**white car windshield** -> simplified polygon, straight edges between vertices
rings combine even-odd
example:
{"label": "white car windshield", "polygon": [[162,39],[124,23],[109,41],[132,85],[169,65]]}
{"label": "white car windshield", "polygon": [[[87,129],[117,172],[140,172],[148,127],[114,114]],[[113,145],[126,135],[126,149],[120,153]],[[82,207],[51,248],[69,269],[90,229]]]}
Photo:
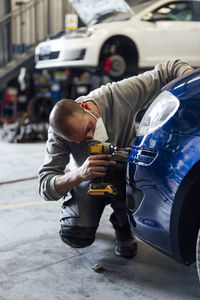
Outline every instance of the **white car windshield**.
{"label": "white car windshield", "polygon": [[150,5],[156,2],[156,0],[127,0],[126,2],[128,3],[131,8],[133,12],[133,14],[137,14],[138,13]]}

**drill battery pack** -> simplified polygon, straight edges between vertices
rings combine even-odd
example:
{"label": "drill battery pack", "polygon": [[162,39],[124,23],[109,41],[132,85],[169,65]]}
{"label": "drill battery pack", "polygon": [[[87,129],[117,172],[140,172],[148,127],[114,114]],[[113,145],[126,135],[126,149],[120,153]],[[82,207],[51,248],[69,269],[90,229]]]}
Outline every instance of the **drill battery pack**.
{"label": "drill battery pack", "polygon": [[117,147],[114,145],[110,143],[102,142],[94,142],[90,143],[90,144],[88,148],[88,151],[90,155],[101,154],[112,154],[112,155],[117,151]]}

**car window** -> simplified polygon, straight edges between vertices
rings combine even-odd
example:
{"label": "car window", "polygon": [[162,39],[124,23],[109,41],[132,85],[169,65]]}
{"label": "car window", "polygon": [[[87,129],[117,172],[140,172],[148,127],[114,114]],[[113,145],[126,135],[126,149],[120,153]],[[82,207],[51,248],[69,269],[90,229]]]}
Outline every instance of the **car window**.
{"label": "car window", "polygon": [[154,11],[150,13],[143,18],[143,20],[162,21],[162,20],[167,21],[200,21],[200,2],[198,1],[181,1],[177,2],[171,2],[167,4],[160,7]]}
{"label": "car window", "polygon": [[141,1],[137,0],[139,1],[132,0],[132,2],[128,2],[128,3],[132,9],[133,13],[135,14],[139,13],[143,10],[147,8],[153,4],[157,2],[155,0]]}

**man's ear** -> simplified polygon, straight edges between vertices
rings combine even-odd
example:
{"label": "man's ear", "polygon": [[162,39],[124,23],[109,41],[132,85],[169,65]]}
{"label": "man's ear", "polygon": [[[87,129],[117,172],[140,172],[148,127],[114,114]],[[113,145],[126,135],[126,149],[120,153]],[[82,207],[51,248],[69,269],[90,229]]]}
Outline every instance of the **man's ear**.
{"label": "man's ear", "polygon": [[83,109],[88,109],[89,111],[89,107],[87,102],[85,101],[84,101],[80,104]]}

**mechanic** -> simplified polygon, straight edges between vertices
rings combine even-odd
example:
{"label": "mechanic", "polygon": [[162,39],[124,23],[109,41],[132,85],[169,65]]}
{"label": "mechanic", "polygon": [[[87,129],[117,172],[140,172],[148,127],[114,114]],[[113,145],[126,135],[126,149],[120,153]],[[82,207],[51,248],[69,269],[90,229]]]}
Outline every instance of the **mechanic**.
{"label": "mechanic", "polygon": [[[93,140],[111,142],[119,147],[126,147],[130,145],[136,134],[135,119],[138,112],[147,107],[158,95],[164,85],[176,78],[192,70],[189,64],[177,59],[158,64],[153,70],[116,82],[106,84],[94,90],[87,95],[74,100],[62,100],[56,103],[50,115],[48,137],[44,162],[39,171],[39,190],[41,197],[47,200],[58,200],[63,197],[60,222],[61,226],[59,233],[62,241],[73,247],[85,247],[91,245],[94,241],[101,216],[106,205],[110,204],[113,210],[110,219],[115,231],[115,254],[125,257],[133,257],[137,251],[137,244],[133,233],[130,229],[125,199],[125,163],[116,160],[107,154],[88,156],[88,144]],[[118,187],[119,192],[116,199],[112,201],[106,197],[95,197],[87,194],[89,184],[93,179],[104,176],[104,182],[109,182]],[[73,156],[77,168],[65,169]]]}

